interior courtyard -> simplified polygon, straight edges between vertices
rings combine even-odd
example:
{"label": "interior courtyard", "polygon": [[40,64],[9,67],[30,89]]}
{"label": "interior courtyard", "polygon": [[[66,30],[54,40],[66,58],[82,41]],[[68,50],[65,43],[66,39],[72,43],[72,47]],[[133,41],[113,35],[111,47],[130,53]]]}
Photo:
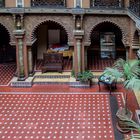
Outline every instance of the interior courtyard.
{"label": "interior courtyard", "polygon": [[[0,140],[133,140],[140,140],[140,59],[140,4],[139,0],[9,0],[1,0],[0,3]],[[106,74],[107,67],[116,71],[115,65],[118,60],[123,60],[124,65],[128,62],[136,61],[136,65],[130,69],[130,73],[127,77],[114,78],[113,72],[108,74],[112,76],[109,82],[102,79]],[[121,117],[117,115],[119,111],[124,108],[129,111],[132,116],[127,118],[127,115]],[[126,68],[123,67],[118,69],[118,72],[123,73],[123,68],[129,74],[129,67],[133,66],[129,63]],[[132,86],[127,88],[126,82],[131,82],[136,75],[136,80]],[[125,126],[123,122],[131,122],[134,126]],[[91,76],[87,81],[86,76],[90,73]],[[84,82],[78,77],[81,73]],[[87,71],[87,75],[83,74]]]}

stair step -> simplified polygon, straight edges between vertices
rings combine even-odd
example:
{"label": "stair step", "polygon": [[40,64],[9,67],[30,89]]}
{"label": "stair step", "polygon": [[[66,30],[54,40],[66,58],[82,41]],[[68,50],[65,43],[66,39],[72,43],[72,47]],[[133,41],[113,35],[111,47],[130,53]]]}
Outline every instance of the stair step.
{"label": "stair step", "polygon": [[53,79],[57,79],[70,78],[70,75],[38,75],[34,77],[36,78],[40,78],[45,79],[47,78],[50,79],[48,78]]}
{"label": "stair step", "polygon": [[33,80],[33,84],[68,84],[69,82],[69,78],[58,79],[57,77],[57,79],[49,78],[44,79],[46,78],[40,79],[41,78],[36,78]]}

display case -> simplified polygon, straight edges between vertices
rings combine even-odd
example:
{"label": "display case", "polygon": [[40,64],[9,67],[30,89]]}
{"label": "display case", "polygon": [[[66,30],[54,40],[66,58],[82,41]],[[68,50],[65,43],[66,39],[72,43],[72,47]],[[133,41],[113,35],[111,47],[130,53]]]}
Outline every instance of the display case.
{"label": "display case", "polygon": [[112,32],[102,32],[100,35],[100,54],[101,58],[104,58],[113,59],[111,58],[115,59],[116,55],[115,51],[116,53],[115,46],[115,34]]}

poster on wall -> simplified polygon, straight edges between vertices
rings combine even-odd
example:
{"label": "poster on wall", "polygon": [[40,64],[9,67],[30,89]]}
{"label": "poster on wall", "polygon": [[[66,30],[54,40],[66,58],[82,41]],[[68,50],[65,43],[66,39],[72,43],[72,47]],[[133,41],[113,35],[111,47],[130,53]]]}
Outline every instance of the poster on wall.
{"label": "poster on wall", "polygon": [[112,32],[102,32],[100,35],[100,54],[101,58],[106,58],[111,59],[111,58],[115,59],[115,34]]}

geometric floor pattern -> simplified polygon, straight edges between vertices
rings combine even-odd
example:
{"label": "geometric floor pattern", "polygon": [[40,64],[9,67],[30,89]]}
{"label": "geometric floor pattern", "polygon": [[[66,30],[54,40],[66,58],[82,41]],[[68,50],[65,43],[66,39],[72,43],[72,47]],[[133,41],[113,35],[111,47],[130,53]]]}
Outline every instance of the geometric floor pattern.
{"label": "geometric floor pattern", "polygon": [[[111,113],[109,97],[110,95],[107,93],[93,93],[68,93],[62,94],[64,93],[37,93],[25,94],[27,93],[21,94],[12,94],[6,93],[0,94],[0,140],[115,140],[114,135]],[[119,93],[115,95],[117,98],[120,107],[122,104],[122,97]]]}
{"label": "geometric floor pattern", "polygon": [[7,63],[9,64],[0,64],[0,85],[7,85],[13,77],[16,71],[16,64],[12,63],[11,64]]}

